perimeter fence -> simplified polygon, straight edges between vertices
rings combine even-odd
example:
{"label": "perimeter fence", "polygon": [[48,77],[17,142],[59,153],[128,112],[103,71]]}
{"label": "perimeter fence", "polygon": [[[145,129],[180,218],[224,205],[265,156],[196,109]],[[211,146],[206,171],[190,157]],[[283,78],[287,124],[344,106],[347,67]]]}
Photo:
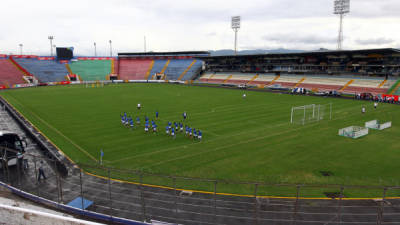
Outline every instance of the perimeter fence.
{"label": "perimeter fence", "polygon": [[[400,200],[391,196],[399,196],[400,187],[387,187],[377,186],[373,187],[357,186],[272,184],[252,182],[241,182],[205,179],[171,176],[105,167],[98,165],[81,164],[69,170],[68,175],[64,176],[57,172],[57,162],[42,156],[26,154],[24,160],[20,160],[18,166],[8,167],[3,162],[0,174],[0,180],[5,184],[32,195],[54,202],[61,209],[65,206],[78,207],[83,212],[92,212],[104,215],[108,215],[112,222],[143,221],[147,222],[162,221],[175,224],[349,224],[400,224]],[[376,199],[348,199],[346,193],[380,194]],[[38,169],[42,164],[46,178],[38,181]],[[324,193],[331,198],[315,198],[322,197],[319,193]],[[283,197],[267,197],[267,195],[278,195]],[[128,220],[118,220],[123,217]]]}

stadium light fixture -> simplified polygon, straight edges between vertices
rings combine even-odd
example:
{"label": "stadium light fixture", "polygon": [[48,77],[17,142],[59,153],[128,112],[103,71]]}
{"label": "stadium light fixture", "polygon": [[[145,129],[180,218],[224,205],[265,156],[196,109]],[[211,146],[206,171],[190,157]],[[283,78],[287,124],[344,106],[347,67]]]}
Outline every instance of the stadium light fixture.
{"label": "stadium light fixture", "polygon": [[50,41],[51,55],[52,57],[53,55],[53,46],[52,42],[54,38],[54,36],[48,36],[48,38]]}
{"label": "stadium light fixture", "polygon": [[146,36],[144,36],[144,53],[146,53]]}
{"label": "stadium light fixture", "polygon": [[340,21],[338,37],[337,45],[337,49],[340,50],[342,49],[343,39],[343,20],[344,16],[350,12],[350,0],[334,0],[334,14],[339,15],[340,17]]}
{"label": "stadium light fixture", "polygon": [[96,42],[94,42],[94,55],[97,56]]}
{"label": "stadium light fixture", "polygon": [[23,44],[19,44],[20,50],[20,55],[24,54],[23,53]]}
{"label": "stadium light fixture", "polygon": [[237,33],[240,28],[240,23],[241,17],[239,16],[233,16],[231,22],[231,27],[234,31],[235,32],[234,47],[235,55],[237,55]]}
{"label": "stadium light fixture", "polygon": [[110,57],[112,57],[112,42],[113,41],[109,40],[110,48]]}

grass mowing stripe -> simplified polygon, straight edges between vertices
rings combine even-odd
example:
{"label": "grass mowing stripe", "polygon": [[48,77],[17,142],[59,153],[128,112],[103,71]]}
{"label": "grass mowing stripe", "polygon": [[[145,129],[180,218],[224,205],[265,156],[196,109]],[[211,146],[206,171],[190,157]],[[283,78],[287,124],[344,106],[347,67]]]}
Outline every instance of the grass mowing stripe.
{"label": "grass mowing stripe", "polygon": [[[106,165],[126,169],[142,168],[146,171],[167,174],[180,174],[205,178],[253,180],[266,179],[276,182],[328,184],[347,183],[361,185],[374,184],[378,181],[387,185],[399,183],[400,177],[396,172],[396,162],[400,160],[399,144],[396,140],[400,133],[399,129],[395,124],[399,123],[399,109],[392,105],[380,104],[377,110],[373,110],[372,103],[342,99],[289,95],[282,95],[274,93],[239,91],[238,90],[183,86],[179,85],[123,84],[94,88],[85,88],[80,86],[66,87],[54,87],[8,90],[0,93],[6,98],[11,96],[20,102],[15,106],[35,125],[70,157],[75,161],[91,159],[53,129],[46,125],[43,120],[93,156],[99,154],[99,148],[104,149],[105,155],[103,159]],[[290,124],[290,110],[292,106],[311,104],[324,104],[333,102],[333,120],[323,120],[318,123],[301,126]],[[337,135],[337,129],[352,125],[363,125],[366,120],[377,119],[383,121],[391,120],[395,126],[385,131],[371,131],[370,135],[358,140],[346,139]],[[202,142],[193,142],[180,133],[175,140],[165,135],[165,125],[168,120],[182,121],[182,111],[188,112],[189,116],[187,123],[191,126],[202,130],[204,138]],[[147,134],[143,131],[143,125],[132,131],[120,125],[119,115],[123,112],[142,119],[147,115],[152,119],[156,110],[160,111],[160,118],[157,122],[159,135]],[[328,170],[333,172],[334,176],[328,178],[320,177],[318,170]],[[245,189],[231,187],[223,190],[238,193]],[[148,179],[147,182],[163,185],[159,179]],[[367,113],[361,116],[361,105],[367,105]],[[135,108],[139,101],[144,107],[139,111]],[[310,195],[322,195],[310,190]],[[247,98],[242,98],[243,92],[247,92]],[[282,190],[281,195],[288,194]],[[194,184],[189,187],[197,188]]]}
{"label": "grass mowing stripe", "polygon": [[[32,111],[27,112],[37,118],[40,122],[44,124],[51,129],[61,136],[70,143],[94,161],[98,162],[97,161],[97,159],[95,158],[85,150],[70,139],[57,129],[48,123]],[[19,101],[14,98],[14,101],[18,104],[23,107],[23,106]]]}

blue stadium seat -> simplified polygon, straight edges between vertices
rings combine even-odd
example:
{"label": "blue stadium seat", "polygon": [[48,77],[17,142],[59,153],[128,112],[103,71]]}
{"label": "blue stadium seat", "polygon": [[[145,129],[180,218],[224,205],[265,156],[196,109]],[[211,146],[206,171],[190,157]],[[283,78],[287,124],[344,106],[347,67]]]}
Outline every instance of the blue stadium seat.
{"label": "blue stadium seat", "polygon": [[193,61],[193,59],[176,59],[171,60],[166,70],[165,71],[165,75],[166,75],[168,80],[178,80],[179,77],[185,70]]}
{"label": "blue stadium seat", "polygon": [[196,75],[201,71],[202,67],[203,61],[199,60],[197,60],[187,72],[182,79],[183,80],[192,80],[195,76]]}
{"label": "blue stadium seat", "polygon": [[55,61],[51,60],[26,59],[20,58],[16,58],[15,60],[24,68],[34,75],[40,82],[52,82],[65,81],[65,76],[69,74],[64,64],[61,64]]}
{"label": "blue stadium seat", "polygon": [[148,79],[150,80],[154,74],[159,73],[160,73],[168,60],[154,60],[154,64],[152,69],[151,71]]}

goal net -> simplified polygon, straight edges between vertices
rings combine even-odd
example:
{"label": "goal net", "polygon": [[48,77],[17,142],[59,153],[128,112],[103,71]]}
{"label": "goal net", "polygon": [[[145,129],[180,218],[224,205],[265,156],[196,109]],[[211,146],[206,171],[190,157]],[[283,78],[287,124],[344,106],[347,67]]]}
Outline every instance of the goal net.
{"label": "goal net", "polygon": [[325,119],[332,119],[332,103],[328,103],[330,104],[324,104],[320,105],[314,104],[300,106],[292,107],[291,112],[291,123],[294,124],[300,124],[304,125],[304,124],[312,122],[316,122]]}
{"label": "goal net", "polygon": [[354,139],[367,135],[369,131],[368,128],[364,127],[354,126],[350,126],[345,128],[339,129],[339,134],[340,136],[349,137]]}
{"label": "goal net", "polygon": [[365,127],[378,130],[381,130],[389,128],[392,126],[392,122],[391,121],[384,123],[380,123],[380,121],[376,120],[371,120],[373,121],[369,121],[365,123]]}
{"label": "goal net", "polygon": [[104,87],[104,83],[106,82],[102,81],[85,81],[84,83],[86,88],[91,88]]}

